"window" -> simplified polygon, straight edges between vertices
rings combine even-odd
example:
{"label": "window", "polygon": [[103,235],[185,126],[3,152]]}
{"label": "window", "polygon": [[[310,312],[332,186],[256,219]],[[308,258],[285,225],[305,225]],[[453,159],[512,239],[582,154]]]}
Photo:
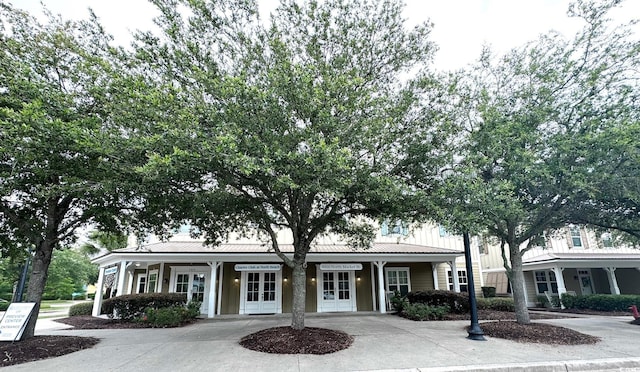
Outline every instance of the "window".
{"label": "window", "polygon": [[393,292],[398,291],[401,295],[405,295],[411,291],[410,285],[410,281],[409,268],[401,267],[389,267],[385,269],[386,273],[387,287],[387,292]]}
{"label": "window", "polygon": [[449,234],[447,230],[441,225],[438,225],[439,233],[440,237],[444,237],[449,236]]}
{"label": "window", "polygon": [[549,291],[553,293],[557,294],[558,292],[557,284],[555,274],[553,271],[535,271],[534,273],[536,285],[537,294],[544,294],[545,291]]}
{"label": "window", "polygon": [[154,270],[149,272],[148,279],[148,284],[147,291],[148,293],[152,293],[156,292],[157,283],[158,277],[158,270]]}
{"label": "window", "polygon": [[409,236],[409,229],[407,225],[400,220],[393,222],[386,220],[381,224],[381,235],[384,236],[392,235],[396,235]]}
{"label": "window", "polygon": [[138,276],[138,282],[137,289],[136,293],[143,293],[145,292],[146,284],[146,274],[142,274]]}
{"label": "window", "polygon": [[[457,270],[458,276],[458,280],[461,292],[468,292],[468,281],[467,274],[466,270]],[[453,276],[451,270],[447,270],[448,286],[449,290],[454,291]]]}
{"label": "window", "polygon": [[188,291],[189,279],[189,275],[185,273],[186,274],[177,274],[176,279],[176,283],[175,292],[178,293],[187,293]]}
{"label": "window", "polygon": [[612,234],[607,232],[608,233],[604,233],[601,235],[602,245],[605,248],[613,248],[613,239]]}
{"label": "window", "polygon": [[480,254],[487,254],[488,250],[488,246],[486,237],[482,236],[480,236],[477,238],[478,242],[478,250]]}
{"label": "window", "polygon": [[570,226],[570,233],[572,246],[575,248],[581,248],[584,246],[583,245],[581,237],[580,228],[576,226],[572,226],[571,228]]}

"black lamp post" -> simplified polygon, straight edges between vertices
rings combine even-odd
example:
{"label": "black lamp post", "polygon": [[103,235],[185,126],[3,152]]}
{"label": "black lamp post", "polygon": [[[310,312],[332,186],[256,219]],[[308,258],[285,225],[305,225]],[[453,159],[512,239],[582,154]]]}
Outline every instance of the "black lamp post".
{"label": "black lamp post", "polygon": [[476,302],[471,255],[469,232],[463,232],[463,240],[465,251],[465,261],[467,270],[469,302],[470,302],[471,324],[469,329],[467,338],[473,340],[485,341],[484,334],[478,323],[477,302]]}
{"label": "black lamp post", "polygon": [[15,298],[14,302],[22,302],[23,298],[23,294],[26,283],[26,279],[28,274],[28,269],[30,261],[30,255],[28,255],[22,268],[21,275],[16,289]]}

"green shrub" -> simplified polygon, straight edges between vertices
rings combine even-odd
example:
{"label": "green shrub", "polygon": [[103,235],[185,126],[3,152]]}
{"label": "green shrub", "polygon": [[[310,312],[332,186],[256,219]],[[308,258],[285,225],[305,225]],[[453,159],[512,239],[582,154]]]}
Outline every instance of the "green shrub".
{"label": "green shrub", "polygon": [[583,295],[571,295],[564,293],[562,296],[562,302],[565,307],[571,309],[583,309],[601,311],[627,311],[630,306],[633,305],[640,306],[640,295],[613,295],[605,294]]}
{"label": "green shrub", "polygon": [[0,302],[0,311],[6,311],[11,303],[9,302]]}
{"label": "green shrub", "polygon": [[186,315],[188,319],[194,319],[198,316],[200,315],[200,308],[202,304],[202,302],[198,301],[190,301],[187,305],[186,307],[187,311]]}
{"label": "green shrub", "polygon": [[153,327],[175,327],[181,325],[184,319],[186,313],[186,309],[184,307],[172,306],[171,307],[157,308],[159,309],[148,308],[145,313],[146,317],[143,318],[145,322],[149,323]]}
{"label": "green shrub", "polygon": [[196,318],[200,313],[201,302],[196,301],[192,301],[185,306],[172,306],[154,309],[155,308],[147,308],[144,314],[140,318],[139,320],[146,323],[156,328],[175,327],[179,326]]}
{"label": "green shrub", "polygon": [[480,310],[485,310],[504,311],[511,312],[515,311],[515,308],[513,299],[509,297],[495,297],[491,298],[481,298],[477,299],[477,308]]}
{"label": "green shrub", "polygon": [[390,302],[394,310],[399,313],[403,310],[404,306],[408,303],[408,301],[405,296],[402,296],[399,291],[395,291],[393,296],[390,298]]}
{"label": "green shrub", "polygon": [[122,320],[131,321],[142,316],[148,308],[153,309],[165,308],[173,306],[183,307],[186,303],[186,294],[182,293],[145,293],[143,294],[138,294],[124,295],[110,298],[104,301],[102,305],[102,312],[106,314],[111,318],[117,317]]}
{"label": "green shrub", "polygon": [[408,292],[407,297],[410,304],[423,304],[431,306],[447,306],[451,312],[460,314],[469,312],[469,303],[468,294],[442,290],[428,290],[424,291]]}
{"label": "green shrub", "polygon": [[73,305],[69,308],[69,312],[68,316],[72,317],[73,316],[79,316],[92,315],[93,303],[94,302],[82,302],[84,303],[80,303]]}
{"label": "green shrub", "polygon": [[487,286],[485,287],[481,287],[481,288],[483,295],[484,298],[492,298],[496,296],[496,287]]}
{"label": "green shrub", "polygon": [[432,306],[420,303],[410,304],[412,303],[406,303],[403,308],[401,315],[406,318],[413,320],[425,321],[426,320],[441,320],[451,309],[447,306]]}

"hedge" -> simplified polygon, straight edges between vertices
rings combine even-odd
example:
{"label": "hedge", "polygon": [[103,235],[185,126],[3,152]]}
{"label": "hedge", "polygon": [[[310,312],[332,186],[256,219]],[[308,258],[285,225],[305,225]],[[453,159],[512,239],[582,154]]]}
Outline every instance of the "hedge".
{"label": "hedge", "polygon": [[443,318],[450,310],[448,306],[432,306],[419,303],[412,304],[406,303],[400,313],[404,317],[413,320],[421,321],[430,320],[442,320]]}
{"label": "hedge", "polygon": [[477,308],[480,310],[484,310],[507,311],[511,312],[515,311],[515,307],[513,299],[509,297],[494,297],[490,298],[477,298]]}
{"label": "hedge", "polygon": [[82,302],[84,303],[80,303],[70,306],[68,315],[69,317],[76,316],[86,316],[84,315],[92,316],[93,302]]}
{"label": "hedge", "polygon": [[562,296],[562,304],[569,309],[583,309],[601,311],[628,311],[628,308],[632,305],[640,306],[640,295],[613,295],[605,294],[583,295],[572,295],[564,293]]}
{"label": "hedge", "polygon": [[0,311],[6,311],[11,303],[12,302],[0,302]]}
{"label": "hedge", "polygon": [[124,295],[110,298],[104,301],[102,305],[102,312],[106,314],[111,318],[117,317],[122,320],[131,321],[142,316],[148,308],[155,309],[177,306],[182,307],[186,304],[186,293],[145,293],[143,294],[138,294]]}
{"label": "hedge", "polygon": [[469,312],[470,307],[469,302],[468,294],[442,290],[427,290],[425,291],[421,291],[409,292],[406,296],[410,304],[416,304],[418,303],[437,307],[446,306],[449,308],[450,312],[460,314]]}

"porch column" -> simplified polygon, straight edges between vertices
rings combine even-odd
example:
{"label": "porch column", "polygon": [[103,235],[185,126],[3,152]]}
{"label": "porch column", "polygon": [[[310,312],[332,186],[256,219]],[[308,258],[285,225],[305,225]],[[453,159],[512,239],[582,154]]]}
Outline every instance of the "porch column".
{"label": "porch column", "polygon": [[125,295],[126,294],[131,294],[134,283],[134,271],[132,271],[136,269],[133,269],[129,271],[128,279],[128,283],[126,291]]}
{"label": "porch column", "polygon": [[217,270],[219,263],[215,261],[206,263],[210,266],[210,287],[208,299],[207,310],[207,318],[213,318],[215,314],[215,309],[214,307],[216,303],[215,301],[216,297],[216,284]]}
{"label": "porch column", "polygon": [[452,278],[454,291],[459,293],[460,291],[459,279],[455,260],[447,262],[449,264],[452,274]]}
{"label": "porch column", "polygon": [[372,261],[370,264],[371,268],[370,270],[371,276],[370,280],[371,284],[372,303],[372,307],[373,311],[378,311],[377,304],[375,297],[376,297],[375,282],[374,264]]}
{"label": "porch column", "polygon": [[[556,278],[558,293],[559,298],[561,299],[562,294],[566,293],[566,288],[564,280],[563,275],[564,268],[562,268],[558,266],[554,267],[550,269],[553,271]],[[561,301],[560,300],[560,305],[562,309],[566,309],[565,308]]]}
{"label": "porch column", "polygon": [[[158,293],[162,293],[163,292],[164,274],[164,262],[161,261],[159,265],[158,281],[157,290]],[[168,292],[171,292],[171,288],[169,286],[168,288]]]}
{"label": "porch column", "polygon": [[617,279],[615,274],[616,268],[614,267],[606,267],[604,268],[608,275],[611,293],[614,294],[618,295],[620,294],[620,290],[618,286]]}
{"label": "porch column", "polygon": [[[219,273],[219,277],[217,297],[217,314],[220,315],[221,313],[221,307],[222,297],[223,285],[224,271],[224,267],[223,262],[220,262],[219,265],[220,266]],[[212,283],[215,283],[215,279],[212,279]]]}
{"label": "porch column", "polygon": [[116,292],[117,290],[116,296],[120,296],[124,294],[124,286],[126,271],[127,266],[127,262],[125,261],[121,261],[120,264],[118,271],[118,279]]}
{"label": "porch column", "polygon": [[98,281],[96,287],[96,291],[94,299],[94,302],[92,310],[92,316],[99,316],[101,312],[101,308],[103,296],[104,275],[105,267],[100,265],[98,277]]}
{"label": "porch column", "polygon": [[432,273],[434,289],[437,290],[439,289],[438,277],[437,272],[437,263],[433,263],[432,261],[431,265],[432,269]]}
{"label": "porch column", "polygon": [[386,297],[384,281],[383,268],[386,262],[382,261],[378,261],[374,263],[377,267],[379,290],[380,313],[386,313]]}

